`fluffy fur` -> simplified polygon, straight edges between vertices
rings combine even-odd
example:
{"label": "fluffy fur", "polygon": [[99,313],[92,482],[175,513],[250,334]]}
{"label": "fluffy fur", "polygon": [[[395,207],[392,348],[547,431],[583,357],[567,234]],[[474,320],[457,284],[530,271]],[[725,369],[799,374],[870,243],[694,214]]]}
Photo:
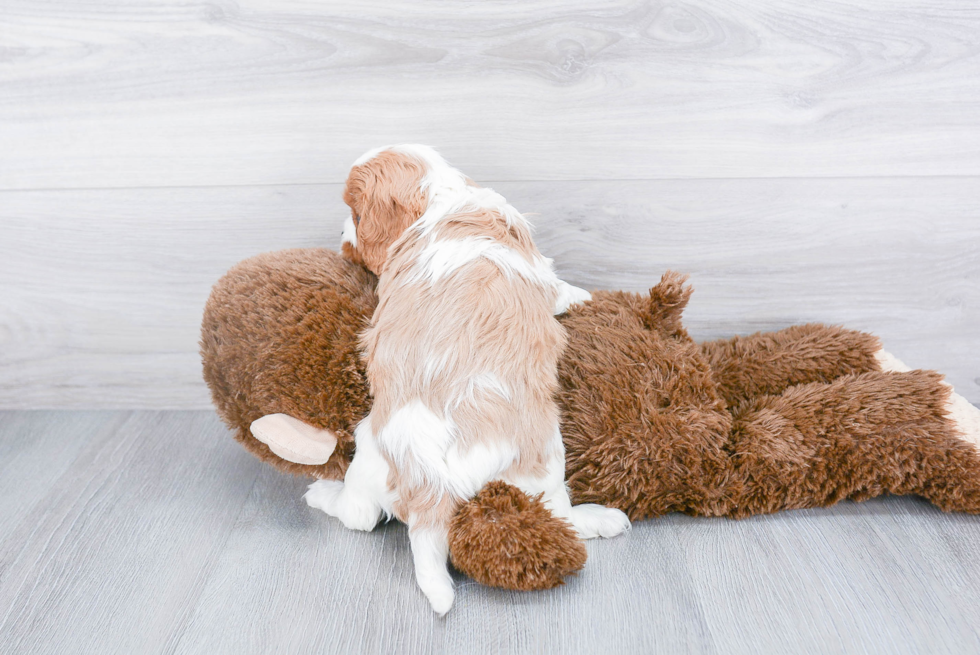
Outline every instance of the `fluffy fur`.
{"label": "fluffy fur", "polygon": [[581,569],[586,561],[586,550],[569,523],[554,516],[538,496],[529,497],[520,490],[501,481],[488,483],[470,502],[464,504],[452,521],[449,544],[453,565],[480,583],[520,590],[548,589],[563,584],[563,578]]}
{"label": "fluffy fur", "polygon": [[[200,345],[204,376],[219,414],[233,429],[235,438],[257,457],[290,473],[322,479],[342,479],[354,454],[354,429],[372,407],[358,343],[359,333],[366,327],[376,305],[376,277],[361,266],[355,266],[332,251],[318,249],[297,249],[259,255],[234,266],[215,286],[204,308]],[[282,459],[251,434],[249,425],[258,418],[280,412],[333,432],[339,443],[325,465],[302,465]]]}
{"label": "fluffy fur", "polygon": [[[885,493],[919,494],[946,511],[980,512],[980,458],[968,420],[953,418],[954,396],[938,374],[893,366],[874,336],[838,328],[814,325],[696,345],[684,331],[680,315],[689,293],[680,277],[669,273],[648,295],[598,291],[591,302],[575,306],[561,319],[569,341],[559,364],[561,422],[572,498],[620,507],[636,520],[678,510],[695,515],[740,517],[790,508],[826,506],[845,498],[861,500]],[[317,477],[327,484],[342,478],[352,455],[355,426],[369,412],[370,402],[356,337],[376,305],[373,275],[329,250],[292,250],[256,257],[239,264],[216,284],[205,311],[201,343],[205,375],[218,411],[248,450],[284,471]],[[507,534],[497,530],[485,498],[464,505],[457,516],[451,558],[463,572],[489,584],[525,589],[515,572]],[[301,466],[278,458],[251,436],[247,427],[256,417],[281,412],[336,432],[340,446],[325,466]],[[552,569],[551,582],[576,569],[576,546],[530,538],[521,541],[520,567]],[[511,520],[525,526],[538,520],[534,511]],[[963,400],[958,411],[975,418],[979,412]],[[520,515],[531,506],[518,503],[511,508]]]}
{"label": "fluffy fur", "polygon": [[554,515],[569,521],[582,537],[613,536],[629,526],[624,514],[605,508],[572,508],[564,481],[564,448],[558,425],[557,363],[566,342],[563,329],[553,316],[562,288],[548,261],[535,248],[527,221],[491,189],[478,188],[426,146],[400,146],[383,149],[357,161],[351,170],[344,196],[351,208],[354,233],[344,236],[343,251],[353,262],[362,262],[379,276],[377,306],[361,341],[373,403],[370,413],[355,431],[356,450],[342,486],[321,483],[311,488],[307,501],[355,529],[371,529],[383,512],[408,523],[418,583],[439,615],[448,611],[453,599],[452,581],[446,569],[449,524],[459,507],[492,480],[506,480],[530,494],[542,494],[542,501]]}
{"label": "fluffy fur", "polygon": [[844,498],[863,499],[887,493],[922,495],[944,509],[980,511],[980,457],[950,422],[949,389],[938,374],[926,371],[882,372],[878,361],[879,341],[873,336],[840,328],[812,325],[697,345],[680,326],[680,314],[689,294],[678,275],[668,273],[646,298],[634,293],[596,292],[591,303],[574,309],[563,319],[575,357],[563,358],[560,370],[569,487],[575,501],[612,503],[636,520],[678,511],[696,515],[741,517],[785,509],[830,505]]}

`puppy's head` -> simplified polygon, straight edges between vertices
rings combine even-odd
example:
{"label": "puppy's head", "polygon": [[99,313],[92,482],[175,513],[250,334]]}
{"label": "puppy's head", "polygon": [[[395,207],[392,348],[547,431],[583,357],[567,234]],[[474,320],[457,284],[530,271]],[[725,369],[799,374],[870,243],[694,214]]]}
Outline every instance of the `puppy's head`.
{"label": "puppy's head", "polygon": [[342,253],[356,263],[362,264],[376,274],[380,274],[385,265],[389,247],[416,221],[425,213],[434,177],[445,177],[433,174],[444,168],[453,171],[435,151],[424,146],[404,145],[386,147],[368,152],[354,163],[347,179],[344,191],[344,200],[351,210],[351,218],[346,222],[342,240]]}

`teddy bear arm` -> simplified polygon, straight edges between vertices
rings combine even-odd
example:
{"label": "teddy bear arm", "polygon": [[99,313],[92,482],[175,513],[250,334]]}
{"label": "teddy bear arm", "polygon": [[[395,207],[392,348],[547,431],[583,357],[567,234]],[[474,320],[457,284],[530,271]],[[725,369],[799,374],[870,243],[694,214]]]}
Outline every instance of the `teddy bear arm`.
{"label": "teddy bear arm", "polygon": [[838,327],[815,324],[807,324],[776,331],[701,343],[700,348],[710,367],[720,393],[729,407],[733,408],[744,401],[763,394],[777,394],[794,385],[816,382],[829,382],[843,375],[882,370],[876,355],[882,349],[878,338],[870,334]]}

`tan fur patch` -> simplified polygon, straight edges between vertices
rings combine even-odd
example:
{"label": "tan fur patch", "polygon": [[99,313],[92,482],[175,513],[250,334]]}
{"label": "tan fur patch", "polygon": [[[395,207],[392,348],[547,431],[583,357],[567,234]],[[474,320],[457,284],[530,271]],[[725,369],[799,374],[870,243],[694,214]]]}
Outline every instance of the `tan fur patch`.
{"label": "tan fur patch", "polygon": [[[557,390],[556,364],[564,345],[564,333],[550,311],[555,292],[517,277],[508,278],[494,263],[477,259],[444,282],[433,286],[423,283],[400,284],[396,275],[379,287],[379,304],[371,325],[362,338],[374,405],[372,409],[372,430],[378,435],[395,410],[420,398],[434,415],[451,419],[459,433],[458,448],[463,455],[476,444],[510,443],[522,454],[514,474],[543,473],[551,452],[545,447],[552,438],[559,418],[553,395]],[[391,481],[403,499],[426,494],[412,489],[403,481],[412,478],[399,462]],[[387,271],[401,270],[394,260]],[[418,510],[396,510],[396,516]]]}
{"label": "tan fur patch", "polygon": [[356,263],[362,264],[377,275],[381,274],[389,247],[424,213],[427,203],[426,195],[420,187],[427,170],[425,163],[409,154],[393,151],[383,151],[366,162],[351,169],[344,190],[344,201],[350,207],[357,230],[357,245],[343,244],[343,254]]}

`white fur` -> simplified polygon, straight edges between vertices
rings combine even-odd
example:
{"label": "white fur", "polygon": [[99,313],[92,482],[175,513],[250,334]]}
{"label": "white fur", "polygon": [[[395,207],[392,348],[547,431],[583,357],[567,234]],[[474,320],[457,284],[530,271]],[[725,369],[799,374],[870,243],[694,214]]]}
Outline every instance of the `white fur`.
{"label": "white fur", "polygon": [[370,427],[370,416],[359,424],[355,431],[356,454],[347,470],[343,483],[333,480],[319,480],[310,485],[304,497],[309,505],[339,519],[350,529],[369,531],[375,527],[382,513],[391,516],[394,496],[387,488],[389,466],[378,449]]}
{"label": "white fur", "polygon": [[591,294],[586,290],[570,285],[563,281],[559,280],[558,287],[558,297],[555,304],[554,312],[555,316],[564,313],[573,305],[583,303],[592,299]]}
{"label": "white fur", "polygon": [[873,354],[880,366],[882,371],[889,372],[907,372],[913,370],[895,356],[882,349]]}
{"label": "white fur", "polygon": [[477,259],[483,258],[496,264],[501,271],[509,277],[517,275],[533,283],[558,288],[561,283],[553,271],[550,259],[538,257],[531,263],[521,254],[489,238],[477,237],[469,237],[461,239],[431,241],[420,253],[416,268],[412,275],[403,276],[404,283],[426,282],[435,283],[457,271]]}
{"label": "white fur", "polygon": [[429,601],[434,611],[440,616],[444,616],[451,607],[454,601],[453,582],[446,565],[448,557],[448,535],[444,529],[436,528],[419,529],[413,526],[414,521],[409,518],[409,535],[415,568],[416,579],[420,588]]}
{"label": "white fur", "polygon": [[465,390],[455,401],[454,406],[458,407],[461,402],[476,402],[475,394],[479,391],[485,391],[493,393],[507,401],[511,401],[511,392],[508,386],[497,376],[491,373],[484,373],[479,375],[472,377],[467,381]]}
{"label": "white fur", "polygon": [[980,410],[959,394],[951,392],[947,405],[947,412],[957,427],[964,439],[980,451]]}
{"label": "white fur", "polygon": [[530,231],[534,226],[499,194],[490,188],[470,186],[466,185],[465,178],[461,173],[449,168],[463,180],[463,186],[459,186],[454,174],[443,171],[430,171],[423,180],[422,186],[429,189],[428,204],[425,212],[411,227],[423,235],[430,234],[443,217],[467,211],[486,209],[500,212],[508,226],[515,224],[526,226]]}
{"label": "white fur", "polygon": [[447,467],[451,473],[445,484],[460,498],[473,498],[485,484],[500,477],[517,459],[519,455],[517,449],[500,442],[492,444],[474,444],[462,453],[456,444],[447,452]]}
{"label": "white fur", "polygon": [[503,441],[489,445],[477,444],[461,452],[452,422],[437,416],[419,401],[414,401],[396,411],[377,437],[378,446],[391,456],[399,470],[411,472],[410,484],[419,486],[426,483],[435,487],[442,493],[450,493],[460,498],[471,498],[488,482],[500,476],[517,458],[517,450]]}
{"label": "white fur", "polygon": [[366,163],[382,152],[399,148],[395,145],[386,145],[369,150],[361,155],[352,163],[351,168],[357,167]]}
{"label": "white fur", "polygon": [[421,485],[427,480],[446,480],[449,476],[446,460],[447,451],[455,440],[454,427],[450,422],[437,416],[420,401],[414,401],[396,410],[377,436],[378,446],[390,455],[399,470],[411,469],[412,477],[410,481],[412,485]]}
{"label": "white fur", "polygon": [[348,243],[353,247],[357,248],[357,240],[356,227],[351,216],[348,216],[344,224],[342,235],[341,243]]}

